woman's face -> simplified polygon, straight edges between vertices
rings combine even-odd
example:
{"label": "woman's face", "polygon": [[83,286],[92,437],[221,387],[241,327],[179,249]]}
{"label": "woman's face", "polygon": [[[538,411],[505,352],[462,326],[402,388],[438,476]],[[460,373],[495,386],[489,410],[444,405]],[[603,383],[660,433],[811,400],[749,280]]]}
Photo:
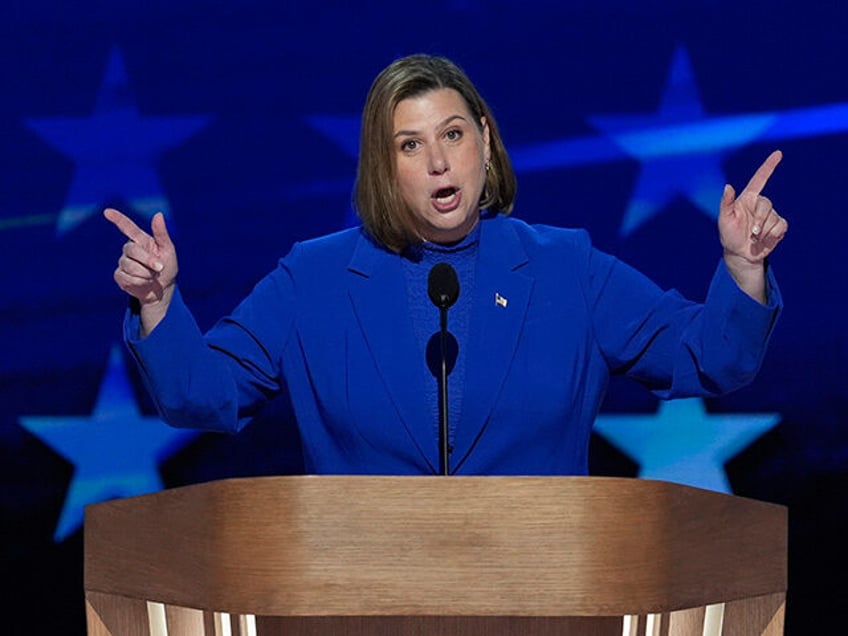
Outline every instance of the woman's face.
{"label": "woman's face", "polygon": [[490,157],[489,130],[485,118],[480,122],[475,121],[461,95],[453,89],[436,89],[399,102],[394,112],[393,147],[397,178],[401,195],[416,217],[418,232],[423,240],[444,244],[460,241],[473,229],[479,219],[479,201],[483,190],[486,173],[485,166]]}

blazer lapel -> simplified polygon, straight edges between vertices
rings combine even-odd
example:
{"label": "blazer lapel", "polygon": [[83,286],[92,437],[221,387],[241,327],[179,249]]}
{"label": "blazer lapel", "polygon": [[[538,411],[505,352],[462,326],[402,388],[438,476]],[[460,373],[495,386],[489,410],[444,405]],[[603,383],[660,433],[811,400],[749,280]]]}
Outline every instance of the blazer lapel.
{"label": "blazer lapel", "polygon": [[409,363],[419,355],[410,317],[406,282],[399,256],[376,246],[367,237],[361,236],[348,269],[350,296],[356,317],[379,374],[396,407],[400,420],[432,472],[437,473],[439,464],[437,440],[433,438],[433,423],[429,421],[430,409],[424,399],[423,378],[417,365]]}
{"label": "blazer lapel", "polygon": [[488,420],[496,399],[500,393],[522,331],[533,286],[533,279],[521,271],[528,261],[527,255],[512,226],[502,216],[482,221],[479,258],[475,276],[475,295],[467,348],[465,389],[462,405],[462,421],[455,429],[454,450],[451,457],[451,467],[459,467],[473,448]]}

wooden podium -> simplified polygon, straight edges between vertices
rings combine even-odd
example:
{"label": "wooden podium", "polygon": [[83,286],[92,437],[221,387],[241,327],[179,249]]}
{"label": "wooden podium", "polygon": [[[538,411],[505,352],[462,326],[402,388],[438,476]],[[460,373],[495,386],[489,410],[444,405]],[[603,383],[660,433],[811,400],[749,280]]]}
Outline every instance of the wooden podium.
{"label": "wooden podium", "polygon": [[599,477],[396,477],[302,476],[222,480],[89,506],[86,510],[84,581],[89,636],[414,635],[418,636],[485,635],[745,636],[782,634],[787,580],[787,510],[781,506],[658,481]]}

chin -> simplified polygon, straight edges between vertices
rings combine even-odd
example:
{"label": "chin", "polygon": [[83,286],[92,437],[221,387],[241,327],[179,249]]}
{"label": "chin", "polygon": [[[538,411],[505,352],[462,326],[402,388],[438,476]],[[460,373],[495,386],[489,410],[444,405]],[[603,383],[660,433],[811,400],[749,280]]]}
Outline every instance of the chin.
{"label": "chin", "polygon": [[427,234],[427,240],[434,242],[458,242],[467,236],[474,227],[474,223],[464,222],[463,223],[443,226],[432,226]]}

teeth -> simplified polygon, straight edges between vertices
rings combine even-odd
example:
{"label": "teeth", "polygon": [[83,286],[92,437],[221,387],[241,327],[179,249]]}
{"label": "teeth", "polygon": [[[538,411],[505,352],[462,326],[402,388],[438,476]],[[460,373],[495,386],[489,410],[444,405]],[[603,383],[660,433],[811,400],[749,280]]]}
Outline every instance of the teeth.
{"label": "teeth", "polygon": [[456,191],[451,191],[447,193],[436,197],[437,202],[444,204],[449,202],[454,199],[456,195]]}

